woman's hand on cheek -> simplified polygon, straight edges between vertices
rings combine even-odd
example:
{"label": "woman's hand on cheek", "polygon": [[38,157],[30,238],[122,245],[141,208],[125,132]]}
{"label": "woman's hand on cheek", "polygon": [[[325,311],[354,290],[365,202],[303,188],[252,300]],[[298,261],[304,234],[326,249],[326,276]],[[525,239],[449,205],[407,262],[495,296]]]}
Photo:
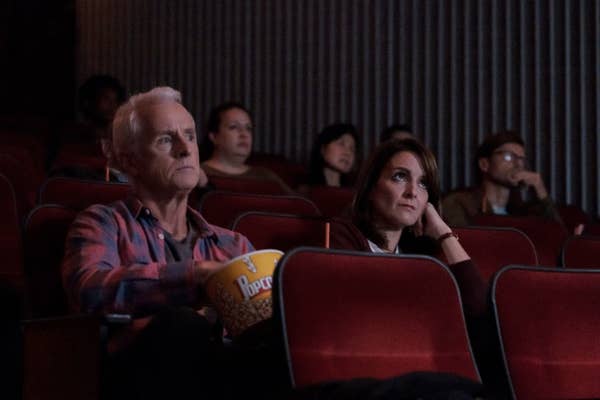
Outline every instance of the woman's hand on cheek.
{"label": "woman's hand on cheek", "polygon": [[443,220],[435,208],[431,203],[427,203],[424,211],[423,216],[420,220],[425,220],[426,222],[421,229],[425,235],[438,239],[437,238],[446,233],[450,232],[451,230],[448,226]]}

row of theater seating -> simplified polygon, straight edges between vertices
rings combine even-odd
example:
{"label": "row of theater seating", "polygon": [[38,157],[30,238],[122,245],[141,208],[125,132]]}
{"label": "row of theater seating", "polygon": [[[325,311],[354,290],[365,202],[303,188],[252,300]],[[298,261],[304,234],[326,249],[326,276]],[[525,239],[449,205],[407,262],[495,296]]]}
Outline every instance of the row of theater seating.
{"label": "row of theater seating", "polygon": [[[21,229],[17,213],[7,212],[17,208],[10,182],[3,177],[0,181],[6,223],[2,225],[3,253],[7,256],[0,274],[23,287],[26,270],[31,276],[28,283],[33,287],[31,305],[35,315],[45,315],[65,308],[49,300],[57,297],[45,292],[61,293],[58,277],[58,264],[62,255],[62,247],[68,226],[78,211],[94,203],[107,203],[127,196],[131,186],[125,184],[85,181],[68,178],[52,178],[44,184],[40,193],[40,204],[29,213]],[[488,279],[504,265],[513,264],[587,268],[600,266],[600,239],[592,236],[569,237],[564,227],[552,221],[534,218],[482,216],[477,219],[481,226],[454,228],[465,248]],[[312,200],[299,196],[251,194],[220,191],[213,191],[205,194],[194,204],[209,222],[236,230],[246,235],[257,248],[277,248],[285,251],[298,246],[324,246],[328,239],[324,237],[326,224],[335,224],[337,220],[325,215]],[[324,197],[332,208],[343,209],[350,200],[345,192],[342,196],[336,196],[334,191]]]}
{"label": "row of theater seating", "polygon": [[[474,358],[466,328],[457,284],[446,266],[429,257],[380,255],[306,248],[299,248],[286,253],[278,265],[276,274],[277,318],[281,319],[292,381],[298,387],[327,381],[349,379],[366,376],[385,378],[415,371],[449,372],[481,382],[480,372]],[[600,397],[600,382],[597,378],[600,361],[600,342],[596,339],[600,325],[600,270],[572,270],[519,266],[508,266],[496,274],[491,286],[491,296],[496,329],[511,397],[521,399],[588,399]]]}
{"label": "row of theater seating", "polygon": [[[306,198],[277,193],[251,195],[218,191],[208,193],[195,204],[210,222],[237,230],[247,235],[257,248],[278,248],[287,252],[278,268],[276,300],[285,334],[292,378],[298,387],[319,381],[368,375],[389,376],[418,369],[453,372],[478,380],[479,376],[468,345],[458,291],[444,266],[434,260],[417,257],[394,257],[325,250],[327,223],[350,203],[351,192],[325,188],[323,193]],[[502,228],[480,227],[456,228],[461,241],[491,284],[491,293],[512,387],[516,397],[599,398],[600,392],[593,376],[600,352],[593,336],[599,327],[597,313],[599,287],[597,271],[548,268],[538,270],[520,266],[498,273],[505,264],[596,268],[599,263],[600,243],[594,237],[569,237],[564,227],[532,219],[502,217],[491,220],[480,220],[477,224],[506,226]],[[12,211],[5,217],[0,236],[5,258],[0,277],[11,281],[27,294],[27,317],[37,319],[23,321],[24,398],[96,398],[98,389],[99,341],[98,320],[69,315],[58,270],[66,232],[77,211],[93,203],[105,203],[127,196],[128,185],[54,178],[40,184],[27,209],[15,199],[15,186],[0,176],[0,209]],[[215,187],[243,192],[258,189],[257,183],[224,179]],[[435,275],[444,276],[445,283],[436,284]],[[322,249],[291,250],[306,245]],[[524,342],[530,338],[540,338],[532,345]],[[433,313],[444,309],[445,317]],[[554,299],[545,298],[546,289]],[[64,317],[40,320],[50,316]]]}

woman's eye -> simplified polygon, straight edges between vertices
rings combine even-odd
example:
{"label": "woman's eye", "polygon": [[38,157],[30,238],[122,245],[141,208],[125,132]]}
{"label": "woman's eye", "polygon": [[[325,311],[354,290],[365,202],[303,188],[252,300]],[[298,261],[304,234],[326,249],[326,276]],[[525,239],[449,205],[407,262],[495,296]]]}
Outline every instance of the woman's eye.
{"label": "woman's eye", "polygon": [[397,172],[393,174],[392,179],[395,181],[406,181],[407,179],[407,174],[403,172]]}
{"label": "woman's eye", "polygon": [[421,189],[427,190],[428,186],[426,182],[422,181],[420,181],[419,184],[418,184]]}

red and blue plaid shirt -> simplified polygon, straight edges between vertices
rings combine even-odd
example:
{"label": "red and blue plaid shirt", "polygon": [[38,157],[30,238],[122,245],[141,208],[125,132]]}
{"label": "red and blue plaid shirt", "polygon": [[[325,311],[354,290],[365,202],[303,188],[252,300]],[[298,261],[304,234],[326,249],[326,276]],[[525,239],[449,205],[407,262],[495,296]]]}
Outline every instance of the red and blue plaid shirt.
{"label": "red and blue plaid shirt", "polygon": [[109,205],[94,205],[79,214],[71,226],[66,242],[66,250],[62,265],[62,279],[71,305],[76,311],[92,313],[121,313],[139,317],[153,314],[164,305],[194,306],[199,304],[203,294],[197,269],[193,265],[195,261],[209,260],[221,262],[254,250],[247,238],[240,234],[207,223],[198,212],[188,207],[188,217],[197,229],[198,237],[193,249],[193,259],[170,263],[166,262],[164,232],[157,220],[139,200],[132,197],[124,201],[119,201]]}

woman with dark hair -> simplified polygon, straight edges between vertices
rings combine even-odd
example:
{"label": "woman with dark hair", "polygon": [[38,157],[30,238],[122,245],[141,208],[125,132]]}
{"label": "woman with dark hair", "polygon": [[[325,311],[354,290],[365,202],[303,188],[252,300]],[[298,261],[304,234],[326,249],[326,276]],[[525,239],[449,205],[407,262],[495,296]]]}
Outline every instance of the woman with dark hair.
{"label": "woman with dark hair", "polygon": [[355,169],[357,148],[359,143],[359,137],[357,129],[352,124],[342,123],[326,126],[318,135],[312,149],[307,182],[307,186],[317,186],[322,185],[338,187],[346,187],[352,185],[352,173]]}
{"label": "woman with dark hair", "polygon": [[266,168],[248,165],[246,162],[252,152],[253,136],[253,125],[250,111],[241,104],[236,102],[226,102],[215,107],[209,114],[207,125],[206,134],[200,146],[200,156],[203,161],[202,167],[210,179],[211,176],[244,178],[269,180],[277,182],[285,192],[292,192],[280,177],[270,170]]}
{"label": "woman with dark hair", "polygon": [[445,259],[456,277],[464,297],[465,306],[468,313],[472,315],[482,314],[485,308],[485,285],[478,271],[468,255],[459,243],[458,238],[441,218],[437,209],[440,197],[439,180],[436,160],[431,151],[414,139],[395,140],[391,139],[378,146],[367,163],[359,179],[353,205],[351,223],[342,221],[332,225],[331,247],[335,248],[367,251],[377,253],[412,253],[436,256]]}

